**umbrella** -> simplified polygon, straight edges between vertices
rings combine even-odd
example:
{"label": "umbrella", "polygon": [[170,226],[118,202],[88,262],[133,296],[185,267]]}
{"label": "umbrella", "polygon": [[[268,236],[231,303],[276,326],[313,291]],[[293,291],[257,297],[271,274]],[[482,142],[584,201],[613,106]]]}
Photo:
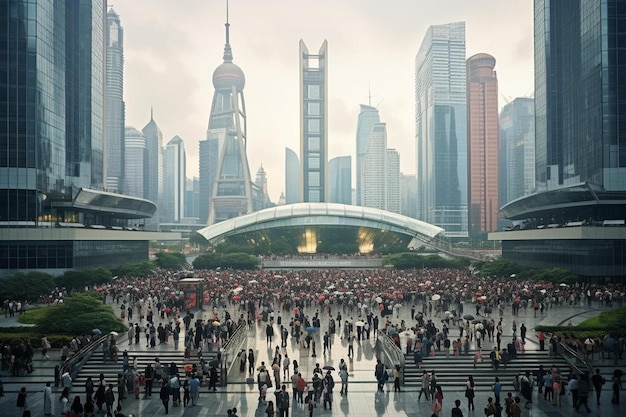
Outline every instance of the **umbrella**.
{"label": "umbrella", "polygon": [[187,372],[192,372],[193,368],[193,365],[191,364],[185,364],[183,367],[184,371]]}
{"label": "umbrella", "polygon": [[487,298],[488,297],[484,295],[479,298],[482,300],[486,300]]}
{"label": "umbrella", "polygon": [[356,322],[355,321],[355,326],[360,327],[364,326],[365,323],[361,320],[360,320]]}
{"label": "umbrella", "polygon": [[220,322],[216,320],[217,321],[213,321],[212,324],[215,327],[217,327],[221,325],[221,323]]}
{"label": "umbrella", "polygon": [[239,301],[241,300],[241,296],[237,295],[236,295],[232,297],[233,301]]}
{"label": "umbrella", "polygon": [[119,333],[114,331],[112,331],[108,334],[115,336],[115,337],[119,336]]}
{"label": "umbrella", "polygon": [[431,300],[436,301],[440,300],[441,298],[442,297],[438,294],[434,294],[431,298]]}
{"label": "umbrella", "polygon": [[243,291],[243,287],[240,286],[236,288],[232,291],[235,293],[237,293]]}
{"label": "umbrella", "polygon": [[565,283],[562,283],[558,285],[561,287],[568,287],[569,285]]}
{"label": "umbrella", "polygon": [[482,320],[478,319],[474,319],[473,321],[472,319],[472,324],[477,324],[482,323]]}
{"label": "umbrella", "polygon": [[209,361],[208,365],[211,367],[215,367],[219,366],[220,362],[220,360],[218,359],[214,359],[210,361]]}
{"label": "umbrella", "polygon": [[92,329],[91,333],[93,333],[91,334],[95,336],[99,336],[103,333],[102,332],[100,329],[96,328],[94,329]]}
{"label": "umbrella", "polygon": [[333,371],[336,369],[332,366],[330,365],[326,365],[321,369]]}
{"label": "umbrella", "polygon": [[381,304],[383,300],[381,300],[383,299],[379,296],[375,298],[375,301],[380,304],[380,302]]}
{"label": "umbrella", "polygon": [[306,331],[309,333],[313,333],[315,331],[315,327],[314,326],[310,326],[306,328]]}
{"label": "umbrella", "polygon": [[473,315],[469,314],[463,316],[463,319],[468,320],[473,320],[476,318]]}
{"label": "umbrella", "polygon": [[250,279],[249,284],[256,284],[259,282],[256,280],[251,280]]}
{"label": "umbrella", "polygon": [[396,304],[395,303],[394,308],[398,310],[399,309],[402,307],[402,304],[398,304],[400,303]]}
{"label": "umbrella", "polygon": [[344,293],[347,295],[351,295],[355,294],[351,291],[348,291]]}

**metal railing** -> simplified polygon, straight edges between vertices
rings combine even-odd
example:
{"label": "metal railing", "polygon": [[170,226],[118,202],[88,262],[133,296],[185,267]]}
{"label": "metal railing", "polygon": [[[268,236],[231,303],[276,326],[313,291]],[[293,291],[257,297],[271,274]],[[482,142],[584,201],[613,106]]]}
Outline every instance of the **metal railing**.
{"label": "metal railing", "polygon": [[376,350],[379,354],[377,356],[385,366],[386,369],[395,369],[396,365],[400,365],[400,383],[404,386],[405,379],[404,375],[405,363],[405,357],[401,348],[394,343],[390,336],[380,331],[377,333]]}
{"label": "metal railing", "polygon": [[579,374],[584,374],[593,375],[593,368],[584,356],[584,355],[579,352],[566,344],[560,341],[557,346],[557,354],[561,356],[568,364],[571,368]]}
{"label": "metal railing", "polygon": [[89,344],[76,352],[61,365],[59,376],[64,374],[65,372],[69,372],[73,380],[75,378],[82,367],[91,357],[93,353],[104,341],[106,335],[101,335],[92,339]]}
{"label": "metal railing", "polygon": [[221,350],[220,371],[220,386],[227,386],[227,377],[236,361],[235,359],[240,351],[243,344],[247,337],[247,329],[245,324],[240,324],[235,330],[232,335],[224,345]]}

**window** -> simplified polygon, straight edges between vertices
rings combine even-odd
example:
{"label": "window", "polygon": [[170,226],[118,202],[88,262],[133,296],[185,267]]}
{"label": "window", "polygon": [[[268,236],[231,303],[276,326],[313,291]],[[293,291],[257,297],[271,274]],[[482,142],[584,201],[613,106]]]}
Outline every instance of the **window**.
{"label": "window", "polygon": [[309,119],[308,122],[308,131],[314,133],[319,133],[320,131],[320,120],[318,119]]}
{"label": "window", "polygon": [[309,156],[308,165],[310,170],[311,169],[319,169],[320,167],[320,160],[319,156],[315,155],[317,156]]}
{"label": "window", "polygon": [[319,187],[320,185],[320,173],[318,172],[309,172],[308,175],[308,183],[309,187]]}
{"label": "window", "polygon": [[320,86],[316,84],[311,84],[313,85],[307,85],[307,98],[310,99],[316,99],[314,100],[320,99]]}
{"label": "window", "polygon": [[308,138],[308,151],[320,151],[320,137],[313,136]]}
{"label": "window", "polygon": [[309,116],[319,116],[320,114],[320,103],[318,102],[308,102],[307,105],[307,112]]}

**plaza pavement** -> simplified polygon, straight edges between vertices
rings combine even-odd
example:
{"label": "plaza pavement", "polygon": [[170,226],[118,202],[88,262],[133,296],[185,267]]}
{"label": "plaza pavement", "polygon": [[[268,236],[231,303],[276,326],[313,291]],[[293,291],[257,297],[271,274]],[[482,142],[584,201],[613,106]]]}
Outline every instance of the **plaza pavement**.
{"label": "plaza pavement", "polygon": [[[320,403],[314,411],[313,416],[356,416],[360,417],[379,416],[421,416],[430,417],[432,413],[428,401],[417,401],[418,389],[413,389],[394,393],[390,383],[382,394],[377,392],[373,372],[376,359],[372,341],[363,341],[355,347],[355,359],[348,362],[350,372],[349,393],[343,396],[339,395],[338,384],[333,395],[333,410],[325,410]],[[190,417],[203,416],[226,416],[226,409],[237,407],[239,416],[265,416],[265,405],[259,403],[256,385],[245,384],[245,378],[235,365],[233,372],[228,375],[228,387],[218,388],[218,393],[210,393],[202,386],[198,406],[192,407],[170,407],[169,415]],[[511,323],[514,318],[519,327],[523,322],[529,328],[526,349],[538,349],[533,329],[536,324],[564,324],[571,320],[574,325],[599,313],[603,309],[595,303],[590,309],[581,305],[556,307],[535,318],[533,309],[521,310],[519,316],[513,317],[508,308],[504,316],[504,336],[511,335]],[[564,396],[562,407],[556,407],[538,397],[536,386],[533,392],[533,405],[531,409],[522,411],[522,416],[543,417],[554,417],[582,415],[609,417],[621,417],[626,415],[625,399],[619,406],[611,404],[610,383],[606,383],[602,393],[601,405],[596,405],[593,392],[589,400],[590,414],[583,410],[576,412],[571,405],[571,396]],[[298,359],[304,379],[310,380],[312,370],[317,362],[322,366],[329,364],[335,366],[341,358],[347,359],[347,346],[335,335],[331,352],[323,356],[320,335],[317,334],[317,357],[310,357],[310,351],[296,349],[290,339],[284,351],[292,359]],[[487,391],[477,391],[475,401],[476,411],[467,411],[463,385],[457,389],[444,392],[443,408],[440,417],[449,416],[455,399],[461,399],[461,408],[465,416],[482,416],[489,395]],[[260,323],[248,331],[246,349],[253,348],[257,356],[257,365],[262,360],[270,364],[275,346],[280,344],[279,336],[271,345],[266,343],[265,323]],[[123,403],[123,413],[138,416],[159,416],[165,414],[157,393],[148,399],[126,399]],[[5,383],[5,389],[11,386],[6,395],[0,398],[0,417],[19,416],[15,406],[17,385]],[[29,404],[33,417],[43,417],[43,382],[39,388],[29,387]],[[308,416],[308,409],[296,404],[289,412],[293,417]],[[409,323],[410,305],[400,309],[399,317],[392,320],[397,323],[402,317]],[[16,325],[16,320],[0,317],[0,326]],[[155,352],[174,350],[171,342],[167,345],[158,345]],[[322,333],[327,326],[327,314],[322,313]],[[75,387],[74,392],[84,398],[84,387]],[[122,336],[119,347],[132,349]],[[283,312],[283,323],[288,322],[288,312]],[[51,361],[60,356],[58,352],[52,352]],[[304,312],[311,316],[316,310],[308,309]],[[453,328],[450,335],[457,336],[459,331]],[[273,399],[273,388],[268,393],[268,399]],[[352,315],[348,312],[343,312],[344,320]],[[621,360],[617,367],[624,367],[626,360]],[[57,401],[54,415],[60,415]],[[238,316],[231,305],[231,315]],[[55,389],[55,399],[60,393],[60,389]],[[465,308],[465,313],[472,312],[470,306]],[[605,372],[604,377],[609,381],[611,376]],[[423,366],[428,369],[428,359]],[[334,374],[337,383],[340,379]],[[598,365],[607,365],[598,361]],[[415,366],[410,362],[406,366]],[[278,326],[274,325],[277,334]],[[355,312],[352,316],[356,320]]]}

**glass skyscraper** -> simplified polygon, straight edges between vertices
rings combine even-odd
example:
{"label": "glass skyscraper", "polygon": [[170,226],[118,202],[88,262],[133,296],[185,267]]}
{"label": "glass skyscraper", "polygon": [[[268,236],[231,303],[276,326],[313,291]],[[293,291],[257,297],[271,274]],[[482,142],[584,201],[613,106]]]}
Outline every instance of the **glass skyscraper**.
{"label": "glass skyscraper", "polygon": [[385,123],[377,123],[373,125],[370,133],[366,153],[361,165],[361,206],[374,208],[389,211],[400,214],[400,179],[399,156],[398,152],[392,149],[387,149],[387,132]]}
{"label": "glass skyscraper", "polygon": [[125,172],[126,172],[124,188],[128,195],[141,198],[146,198],[146,192],[148,188],[147,167],[149,164],[148,152],[145,139],[144,134],[133,127],[125,127]]}
{"label": "glass skyscraper", "polygon": [[53,200],[73,201],[73,187],[103,189],[103,168],[104,40],[105,2],[101,0],[51,1],[28,1],[14,0],[0,3],[0,82],[0,226],[34,226],[43,220],[43,213]]}
{"label": "glass skyscraper", "polygon": [[[148,160],[148,164],[144,166],[144,175],[146,188],[144,191],[144,198],[149,200],[160,206],[162,201],[163,183],[163,135],[154,118],[154,113],[151,108],[150,116],[150,120],[142,130],[143,135],[145,139]],[[151,218],[146,221],[146,230],[158,230],[160,219],[160,210],[157,209],[157,213]]]}
{"label": "glass skyscraper", "polygon": [[456,22],[448,24],[432,26],[428,29],[415,59],[416,154],[418,206],[417,215],[419,219],[443,228],[447,237],[468,237],[468,197],[466,71],[465,50],[465,22]]}
{"label": "glass skyscraper", "polygon": [[171,223],[179,223],[184,218],[184,214],[186,183],[186,154],[183,140],[179,136],[175,136],[167,144],[163,152],[164,183],[163,186],[163,203],[161,211],[162,222]]}
{"label": "glass skyscraper", "polygon": [[534,98],[519,97],[504,106],[499,117],[500,132],[499,183],[499,198],[501,206],[531,193],[535,187],[535,131]]}
{"label": "glass skyscraper", "polygon": [[351,205],[352,203],[351,158],[350,156],[342,156],[331,159],[328,164],[329,176],[329,202],[342,204]]}
{"label": "glass skyscraper", "polygon": [[123,99],[123,72],[124,66],[123,43],[123,28],[121,27],[119,15],[112,8],[107,12],[106,77],[106,146],[105,152],[107,173],[106,184],[107,190],[113,192],[123,192],[125,159],[124,149],[125,127],[125,105]]}
{"label": "glass skyscraper", "polygon": [[285,148],[285,200],[286,204],[292,204],[300,202],[300,163],[297,155],[291,148]]}
{"label": "glass skyscraper", "polygon": [[300,76],[300,130],[301,134],[300,141],[301,156],[300,173],[300,182],[301,202],[328,202],[328,172],[327,168],[328,152],[328,128],[327,55],[327,41],[324,41],[317,54],[310,54],[304,42],[300,39],[299,48]]}
{"label": "glass skyscraper", "polygon": [[626,5],[622,0],[535,0],[535,60],[536,176],[537,192],[585,182],[602,186],[607,191],[626,190],[626,129],[620,129],[621,121],[626,120],[626,84],[622,77],[626,72],[626,43],[625,39]]}
{"label": "glass skyscraper", "polygon": [[362,177],[362,164],[367,152],[368,142],[374,125],[380,122],[380,119],[378,109],[370,105],[365,105],[361,104],[357,122],[356,145],[356,205],[362,205],[361,187]]}

